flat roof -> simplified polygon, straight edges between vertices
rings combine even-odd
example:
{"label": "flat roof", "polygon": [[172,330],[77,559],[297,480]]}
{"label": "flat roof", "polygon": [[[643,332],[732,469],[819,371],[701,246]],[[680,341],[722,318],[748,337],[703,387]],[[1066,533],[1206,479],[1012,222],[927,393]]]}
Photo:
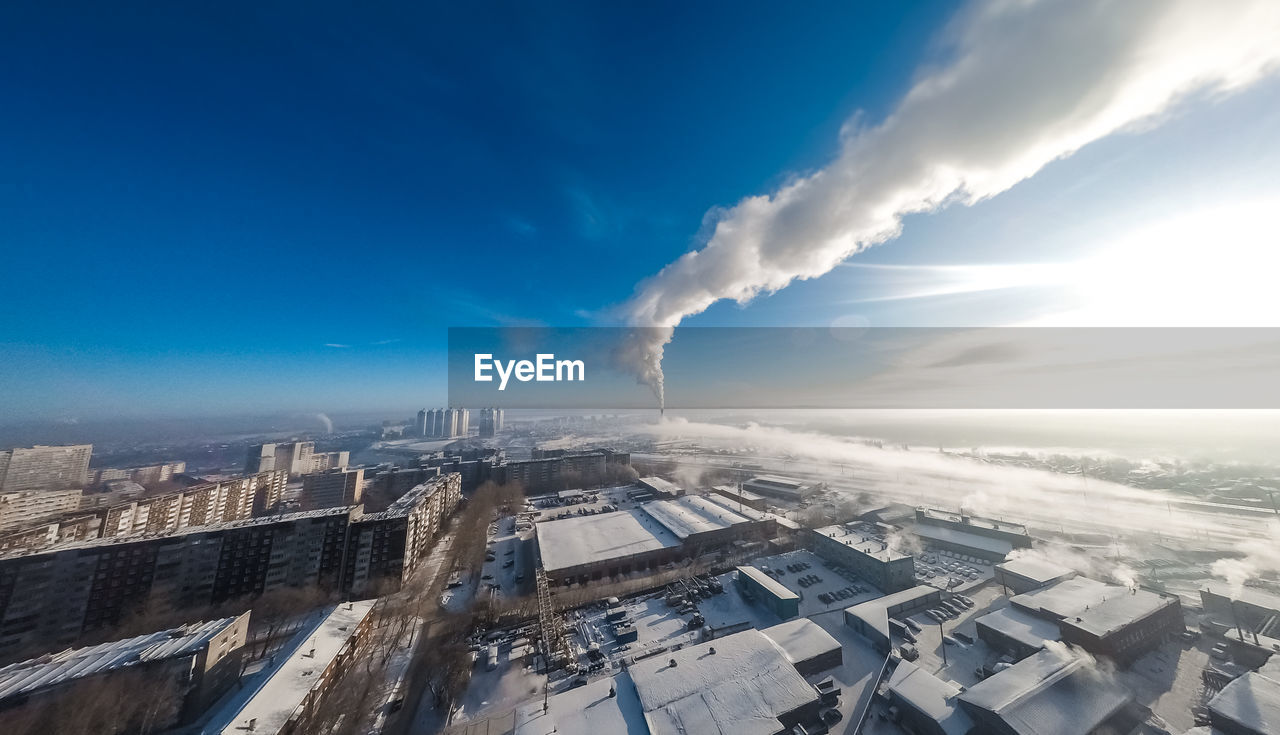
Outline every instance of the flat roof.
{"label": "flat roof", "polygon": [[1242,587],[1236,594],[1223,594],[1209,589],[1203,590],[1209,594],[1228,599],[1232,599],[1265,608],[1280,611],[1280,595],[1249,587]]}
{"label": "flat roof", "polygon": [[654,476],[639,478],[637,482],[643,486],[651,490],[675,496],[681,495],[685,492],[683,488],[662,478]]}
{"label": "flat roof", "polygon": [[543,566],[550,571],[572,568],[590,563],[680,546],[680,539],[640,507],[616,511],[540,522],[534,525]]}
{"label": "flat roof", "polygon": [[693,535],[726,529],[739,524],[752,522],[751,519],[728,508],[711,501],[704,496],[692,495],[670,500],[661,500],[649,502],[639,506],[647,513],[682,541]]}
{"label": "flat roof", "polygon": [[818,695],[786,658],[780,647],[759,631],[753,629],[635,662],[630,670],[651,735],[686,735],[690,733],[731,733],[735,735],[773,735],[781,729],[778,717],[814,702]]}
{"label": "flat roof", "polygon": [[996,715],[1014,732],[1029,735],[1076,735],[1092,731],[1110,718],[1130,701],[1130,695],[1110,677],[1095,669],[1091,659],[1076,655],[1073,649],[1061,644],[1054,644],[1014,665],[979,682],[957,696],[963,701]]}
{"label": "flat roof", "polygon": [[788,600],[792,599],[799,600],[798,595],[761,570],[751,566],[737,566],[738,574],[744,574],[780,599]]}
{"label": "flat roof", "polygon": [[926,517],[931,519],[966,524],[978,528],[993,530],[1020,535],[1029,535],[1025,525],[979,516],[951,512],[939,509],[925,507],[921,509]]}
{"label": "flat roof", "polygon": [[842,648],[841,643],[820,626],[807,618],[798,618],[763,629],[762,633],[776,644],[782,650],[788,661],[794,665],[816,658]]}
{"label": "flat roof", "polygon": [[1257,732],[1268,733],[1280,732],[1280,681],[1257,672],[1250,672],[1229,683],[1208,704],[1211,713],[1229,720]]}
{"label": "flat roof", "polygon": [[1006,555],[1013,549],[1011,542],[951,528],[926,524],[916,524],[913,529],[917,536],[933,541],[945,542],[992,553]]}
{"label": "flat roof", "polygon": [[741,498],[746,501],[766,501],[765,497],[748,490],[726,485],[713,486],[714,490],[723,494],[729,494]]}
{"label": "flat roof", "polygon": [[1063,623],[1101,638],[1112,634],[1139,620],[1151,615],[1164,608],[1177,604],[1177,596],[1164,596],[1145,590],[1131,590],[1109,598],[1064,620]]}
{"label": "flat roof", "polygon": [[744,506],[739,507],[737,502],[727,497],[712,494],[702,496],[708,503],[712,503],[720,507],[731,511],[752,521],[763,521],[772,519],[776,520],[777,517],[769,513]]}
{"label": "flat roof", "polygon": [[885,562],[906,558],[910,555],[891,548],[888,543],[877,538],[878,532],[868,529],[861,529],[847,525],[833,525],[813,530],[817,533],[857,550],[866,555]]}
{"label": "flat roof", "polygon": [[212,621],[195,623],[122,640],[45,655],[0,668],[0,701],[37,692],[45,688],[139,664],[186,656],[199,652],[212,640],[237,621],[237,616]]}
{"label": "flat roof", "polygon": [[941,589],[928,585],[918,585],[907,590],[903,590],[849,607],[844,610],[845,614],[857,617],[875,628],[887,637],[889,633],[888,626],[888,608],[904,604],[908,604],[924,598],[929,595],[936,594],[941,595]]}
{"label": "flat roof", "polygon": [[[518,708],[515,718],[515,735],[621,735],[649,735],[635,686],[629,674],[625,673],[594,680],[583,686],[572,688],[554,695],[548,699],[548,709],[544,712],[541,698]],[[616,696],[608,696],[611,686]]]}
{"label": "flat roof", "polygon": [[1034,648],[1039,648],[1048,640],[1056,641],[1060,639],[1060,631],[1056,623],[1030,614],[1014,608],[1002,608],[975,619],[976,625],[983,626],[1014,640],[1021,644]]}
{"label": "flat roof", "polygon": [[1009,559],[996,565],[997,569],[1043,584],[1056,580],[1062,577],[1072,576],[1076,574],[1075,570],[1055,563],[1049,560],[1037,556],[1023,555]]}
{"label": "flat roof", "polygon": [[1128,594],[1125,588],[1084,577],[1076,577],[1047,587],[1016,595],[1010,598],[1011,604],[1028,610],[1061,618],[1073,616],[1089,607],[1096,606],[1108,598]]}
{"label": "flat roof", "polygon": [[340,604],[331,610],[312,630],[298,633],[298,644],[283,662],[221,730],[222,735],[244,735],[250,720],[256,720],[254,731],[276,733],[283,727],[318,680],[320,675],[336,657],[375,604],[376,600],[366,600]]}
{"label": "flat roof", "polygon": [[770,475],[756,475],[746,482],[758,482],[768,484],[794,488],[801,488],[805,486],[802,482],[793,479]]}
{"label": "flat roof", "polygon": [[900,660],[888,680],[888,689],[901,700],[913,708],[936,722],[946,735],[966,735],[973,727],[972,720],[958,707],[955,698],[962,691],[952,683],[943,681],[909,661]]}

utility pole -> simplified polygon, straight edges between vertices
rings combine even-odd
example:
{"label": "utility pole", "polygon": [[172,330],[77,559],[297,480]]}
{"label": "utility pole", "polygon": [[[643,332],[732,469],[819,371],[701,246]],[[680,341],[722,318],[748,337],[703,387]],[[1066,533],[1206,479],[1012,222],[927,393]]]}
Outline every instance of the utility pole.
{"label": "utility pole", "polygon": [[940,619],[937,623],[940,634],[940,641],[942,652],[944,667],[948,666],[946,650],[947,646],[944,636],[945,634],[943,627],[943,623]]}

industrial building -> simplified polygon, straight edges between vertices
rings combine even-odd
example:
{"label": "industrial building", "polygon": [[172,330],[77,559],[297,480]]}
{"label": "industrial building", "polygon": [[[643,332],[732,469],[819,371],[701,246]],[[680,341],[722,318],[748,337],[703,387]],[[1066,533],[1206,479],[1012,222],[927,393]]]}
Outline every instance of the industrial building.
{"label": "industrial building", "polygon": [[92,453],[92,444],[53,446],[36,445],[29,448],[16,448],[0,451],[0,492],[15,492],[58,489],[70,487],[84,487],[89,481],[89,465]]}
{"label": "industrial building", "polygon": [[1260,671],[1246,673],[1228,684],[1207,703],[1213,729],[1223,735],[1275,735],[1280,732],[1280,678],[1267,672]]}
{"label": "industrial building", "polygon": [[1003,587],[1005,594],[1019,594],[1048,586],[1075,577],[1077,573],[1071,569],[1036,556],[1017,556],[994,566],[994,581]]}
{"label": "industrial building", "polygon": [[929,547],[977,557],[992,562],[1001,562],[1015,549],[1031,548],[1032,540],[1024,525],[999,520],[927,508],[916,508],[914,531]]}
{"label": "industrial building", "polygon": [[[821,703],[816,691],[790,661],[795,658],[811,661],[832,660],[830,636],[809,621],[795,621],[811,624],[816,631],[789,623],[762,631],[748,630],[634,662],[620,674],[599,678],[550,696],[545,703],[540,698],[516,709],[511,727],[516,735],[689,735],[696,733],[731,733],[735,735],[776,735],[814,731]],[[790,650],[771,635],[788,641]]]}
{"label": "industrial building", "polygon": [[1123,666],[1185,629],[1180,602],[1177,596],[1111,585],[1082,577],[1075,577],[1048,587],[1012,597],[1010,601],[1014,607],[1028,613],[1057,623],[1062,641],[1075,645],[1095,655],[1106,656]]}
{"label": "industrial building", "polygon": [[686,496],[675,500],[654,501],[624,510],[539,522],[536,526],[536,537],[542,566],[553,584],[581,582],[656,568],[669,562],[698,555],[738,540],[771,538],[777,530],[773,518],[754,518],[740,514],[703,496]]}
{"label": "industrial building", "polygon": [[359,468],[351,470],[336,468],[303,476],[302,504],[304,508],[310,509],[361,504],[364,481],[364,470]]}
{"label": "industrial building", "polygon": [[374,621],[371,612],[375,601],[345,602],[333,608],[313,630],[302,632],[295,636],[293,649],[287,652],[287,658],[272,671],[253,696],[242,704],[236,711],[216,718],[215,727],[206,728],[204,732],[220,732],[224,735],[242,735],[248,731],[258,735],[300,735],[319,731],[322,723],[316,720],[326,696],[349,669],[357,654],[366,641]]}
{"label": "industrial building", "polygon": [[961,706],[977,726],[976,732],[993,735],[1089,735],[1106,726],[1114,726],[1114,732],[1128,733],[1145,716],[1134,713],[1131,695],[1109,677],[1101,674],[1088,657],[1079,655],[1062,645],[1041,651],[957,694]]}
{"label": "industrial building", "polygon": [[250,612],[238,616],[192,624],[117,641],[44,655],[0,668],[0,727],[8,717],[33,716],[39,707],[77,707],[76,696],[80,685],[118,679],[125,690],[145,687],[155,695],[162,691],[172,692],[179,700],[175,708],[156,707],[155,713],[163,719],[151,723],[157,729],[165,729],[189,721],[200,714],[239,680],[241,658],[247,637]]}
{"label": "industrial building", "polygon": [[789,662],[802,676],[809,676],[843,665],[843,649],[841,643],[819,625],[806,618],[798,618],[766,628],[761,631],[781,649]]}
{"label": "industrial building", "polygon": [[656,498],[671,499],[685,495],[685,489],[673,483],[658,477],[644,477],[638,479],[636,482],[640,487],[653,493]]}
{"label": "industrial building", "polygon": [[942,599],[942,592],[938,588],[927,585],[921,585],[852,606],[844,610],[844,624],[871,642],[876,650],[887,655],[891,648],[889,620],[910,615],[919,610],[937,605]]}
{"label": "industrial building", "polygon": [[816,692],[795,669],[779,646],[761,631],[748,630],[708,642],[635,662],[629,669],[650,735],[684,735],[688,733],[733,733],[737,735],[771,735],[790,731],[796,724],[815,721],[821,704]]}
{"label": "industrial building", "polygon": [[743,597],[754,601],[768,609],[781,620],[788,620],[799,615],[799,595],[761,570],[751,566],[737,566],[735,576],[735,583]]}
{"label": "industrial building", "polygon": [[891,547],[877,528],[863,524],[846,524],[806,530],[800,537],[801,542],[825,560],[847,567],[884,592],[890,593],[912,588],[915,584],[914,560],[911,556]]}
{"label": "industrial building", "polygon": [[978,637],[995,650],[1010,654],[1017,660],[1025,658],[1042,649],[1047,641],[1057,641],[1062,638],[1057,624],[1053,621],[1038,617],[1013,607],[999,609],[977,618],[975,622]]}
{"label": "industrial building", "polygon": [[920,735],[968,735],[972,730],[973,722],[960,706],[957,698],[962,690],[952,682],[942,680],[909,661],[899,659],[886,684],[889,703],[898,709],[898,721]]}
{"label": "industrial building", "polygon": [[1229,596],[1218,594],[1206,589],[1199,591],[1206,620],[1202,624],[1221,635],[1229,635],[1246,643],[1252,643],[1256,646],[1269,648],[1280,643],[1280,596],[1257,589],[1243,587]]}
{"label": "industrial building", "polygon": [[776,497],[795,502],[803,500],[813,493],[817,488],[792,479],[768,475],[760,475],[752,478],[742,483],[742,489],[758,495]]}
{"label": "industrial building", "polygon": [[736,504],[762,512],[767,509],[767,500],[762,496],[735,486],[719,485],[712,488],[714,492],[727,498]]}

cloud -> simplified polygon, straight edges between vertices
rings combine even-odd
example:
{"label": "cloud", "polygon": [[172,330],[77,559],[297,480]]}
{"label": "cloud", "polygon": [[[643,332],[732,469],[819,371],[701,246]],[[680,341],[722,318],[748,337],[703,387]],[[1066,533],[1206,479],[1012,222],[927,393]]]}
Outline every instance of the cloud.
{"label": "cloud", "polygon": [[343,349],[350,348],[350,345],[346,344],[336,343],[325,343],[324,347],[335,348],[341,348]]}
{"label": "cloud", "polygon": [[751,196],[711,216],[714,223],[703,247],[687,253],[641,284],[625,309],[633,325],[659,327],[632,348],[634,373],[663,401],[662,353],[678,324],[724,298],[744,303],[798,280],[820,277],[858,251],[898,236],[904,215],[933,211],[954,202],[969,205],[1001,193],[1047,165],[1109,135],[1156,125],[1181,102],[1235,92],[1274,72],[1280,59],[1280,4],[1267,0],[1209,3],[1193,0],[1071,1],[986,0],[963,10],[947,31],[948,62],[922,70],[895,110],[876,126],[862,127],[857,116],[843,127],[837,157],[822,170],[795,177],[773,193]]}
{"label": "cloud", "polygon": [[385,339],[377,341],[370,343],[375,346],[380,346],[392,344],[397,343],[403,341],[397,337],[392,339]]}

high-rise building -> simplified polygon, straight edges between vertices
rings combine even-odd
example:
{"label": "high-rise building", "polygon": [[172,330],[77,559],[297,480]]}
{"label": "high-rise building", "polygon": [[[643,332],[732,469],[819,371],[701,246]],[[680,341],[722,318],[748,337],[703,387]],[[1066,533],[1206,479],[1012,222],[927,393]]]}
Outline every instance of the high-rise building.
{"label": "high-rise building", "polygon": [[247,459],[244,471],[249,474],[270,471],[275,469],[275,451],[276,447],[275,443],[252,445],[248,451]]}
{"label": "high-rise building", "polygon": [[304,476],[302,500],[305,508],[321,508],[361,504],[364,479],[364,469],[347,470],[338,468],[315,473]]}
{"label": "high-rise building", "polygon": [[418,411],[415,427],[417,435],[423,437],[428,436],[428,412],[425,408]]}
{"label": "high-rise building", "polygon": [[438,435],[443,438],[451,438],[458,435],[459,417],[457,410],[452,408],[443,409],[443,423],[441,433]]}
{"label": "high-rise building", "polygon": [[78,510],[83,492],[80,488],[69,488],[58,490],[38,490],[0,493],[0,531],[19,529],[33,525],[42,520]]}
{"label": "high-rise building", "polygon": [[62,446],[44,446],[38,445],[28,448],[16,448],[0,452],[0,491],[13,492],[81,487],[88,485],[92,444]]}
{"label": "high-rise building", "polygon": [[290,475],[297,476],[334,468],[345,468],[349,461],[349,451],[315,453],[313,441],[287,443],[255,445],[249,448],[245,469],[246,473],[264,472],[274,469],[287,469]]}

